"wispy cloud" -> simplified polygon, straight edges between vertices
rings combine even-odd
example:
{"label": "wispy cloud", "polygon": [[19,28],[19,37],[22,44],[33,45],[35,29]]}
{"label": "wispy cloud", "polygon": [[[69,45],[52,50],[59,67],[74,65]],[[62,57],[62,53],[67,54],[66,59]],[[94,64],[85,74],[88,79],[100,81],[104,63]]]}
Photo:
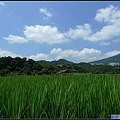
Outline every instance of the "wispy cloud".
{"label": "wispy cloud", "polygon": [[53,16],[53,14],[49,12],[48,12],[46,8],[42,8],[40,9],[39,9],[41,13],[42,13],[47,17],[43,17],[43,19],[46,19]]}
{"label": "wispy cloud", "polygon": [[120,39],[115,39],[117,40],[114,40],[111,42],[118,43],[120,42]]}
{"label": "wispy cloud", "polygon": [[0,5],[4,6],[6,5],[2,2],[0,2]]}
{"label": "wispy cloud", "polygon": [[107,46],[111,44],[112,43],[107,42],[104,42],[100,43],[100,45],[105,46]]}

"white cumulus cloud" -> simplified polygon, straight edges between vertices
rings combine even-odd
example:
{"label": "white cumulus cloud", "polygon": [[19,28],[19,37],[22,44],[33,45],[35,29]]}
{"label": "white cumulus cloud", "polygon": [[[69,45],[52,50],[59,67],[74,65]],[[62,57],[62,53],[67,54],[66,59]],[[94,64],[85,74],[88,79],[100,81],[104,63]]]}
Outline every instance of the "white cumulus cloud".
{"label": "white cumulus cloud", "polygon": [[96,20],[100,22],[113,23],[115,23],[119,18],[120,20],[120,10],[116,7],[112,5],[106,8],[102,8],[97,10],[97,13],[95,19]]}
{"label": "white cumulus cloud", "polygon": [[[62,50],[61,48],[54,48],[50,51],[51,52],[47,54],[41,53],[35,54],[37,55],[24,56],[25,57],[29,59],[32,59],[36,61],[43,60],[51,61],[54,60],[65,59],[71,61],[75,63],[85,62],[89,62],[102,59],[110,57],[115,55],[120,54],[120,51],[118,50],[109,51],[105,53],[103,53],[99,50],[97,50],[93,48],[84,48],[81,50],[80,51],[71,49]],[[0,57],[10,56],[14,58],[17,57],[22,57],[20,58],[24,57],[20,55],[18,55],[8,50],[4,50],[0,49]]]}
{"label": "white cumulus cloud", "polygon": [[55,48],[51,50],[50,55],[50,56],[53,55],[55,60],[64,59],[74,62],[78,63],[83,62],[89,62],[98,60],[114,56],[118,54],[120,54],[120,51],[118,50],[109,51],[105,53],[103,53],[99,50],[97,50],[93,48],[83,48],[81,51],[69,49],[67,50],[63,50],[60,48]]}
{"label": "white cumulus cloud", "polygon": [[[98,9],[96,14],[95,16],[95,20],[99,22],[103,22],[105,25],[99,30],[95,32],[91,29],[91,25],[86,23],[83,25],[77,25],[74,29],[72,28],[68,29],[68,31],[64,32],[60,32],[56,26],[44,25],[43,25],[25,26],[24,30],[23,32],[25,37],[21,37],[12,35],[8,35],[10,36],[3,38],[9,41],[11,43],[22,43],[32,41],[34,41],[38,43],[45,43],[52,44],[63,43],[68,42],[69,38],[73,40],[76,39],[83,38],[81,39],[90,41],[94,42],[101,41],[101,45],[110,45],[110,43],[108,42],[102,42],[104,41],[113,39],[111,38],[120,37],[120,10],[119,8],[112,5],[105,8]],[[46,8],[42,8],[41,7],[40,12],[45,14],[48,17],[52,17],[52,14],[45,9]],[[115,42],[114,40],[113,42]]]}
{"label": "white cumulus cloud", "polygon": [[21,56],[14,53],[8,50],[4,50],[0,49],[0,57],[6,57],[10,56],[14,58],[17,57],[21,57]]}
{"label": "white cumulus cloud", "polygon": [[101,53],[101,51],[100,50],[96,50],[92,48],[91,49],[87,48],[82,49],[84,50],[79,51],[70,49],[66,50],[62,50],[61,48],[55,48],[51,50],[50,54],[54,55],[56,60],[61,59],[65,59],[76,62],[87,62],[93,60],[97,60]]}
{"label": "white cumulus cloud", "polygon": [[93,42],[108,40],[114,37],[116,37],[120,36],[120,10],[119,8],[112,5],[113,6],[110,6],[106,8],[104,8],[98,9],[95,17],[95,20],[99,22],[104,22],[106,25],[101,28],[101,29],[96,32],[92,32],[95,31],[91,29],[91,25],[87,24],[76,26],[76,28],[74,29],[70,28],[68,32],[65,33],[66,36],[73,39],[83,38],[84,40],[88,40]]}
{"label": "white cumulus cloud", "polygon": [[50,54],[58,54],[63,51],[61,50],[63,49],[59,48],[55,49],[57,48],[55,48],[51,50]]}
{"label": "white cumulus cloud", "polygon": [[27,58],[29,58],[37,61],[40,60],[49,60],[49,56],[45,54],[41,53],[40,53],[36,55],[32,55]]}
{"label": "white cumulus cloud", "polygon": [[32,40],[37,42],[40,43],[49,43],[47,44],[62,43],[67,42],[67,40],[64,35],[64,34],[59,32],[57,27],[55,26],[53,27],[45,25],[47,26],[37,25],[35,26],[25,26],[24,34],[28,40]]}
{"label": "white cumulus cloud", "polygon": [[4,37],[4,39],[8,41],[10,43],[24,43],[29,41],[23,37],[15,36],[10,34],[8,37]]}
{"label": "white cumulus cloud", "polygon": [[95,41],[108,40],[112,38],[113,37],[115,37],[120,36],[120,28],[119,30],[120,26],[120,11],[117,7],[113,6],[110,6],[106,8],[102,8],[98,10],[96,15],[95,20],[97,20],[99,22],[103,22],[107,24],[106,26],[103,26],[103,28],[95,33],[94,33],[89,36],[88,36],[85,38],[86,40]]}
{"label": "white cumulus cloud", "polygon": [[120,24],[112,24],[114,25],[109,25],[105,26],[99,31],[95,33],[90,36],[88,36],[84,39],[87,40],[89,40],[94,42],[95,41],[100,41],[107,40],[111,39],[111,38],[116,36],[120,36],[120,28],[119,30]]}
{"label": "white cumulus cloud", "polygon": [[68,32],[64,34],[67,36],[65,37],[71,37],[69,38],[76,39],[81,37],[84,38],[86,36],[90,35],[92,33],[91,26],[88,24],[84,24],[83,26],[81,25],[76,26],[76,28],[74,29],[70,28]]}

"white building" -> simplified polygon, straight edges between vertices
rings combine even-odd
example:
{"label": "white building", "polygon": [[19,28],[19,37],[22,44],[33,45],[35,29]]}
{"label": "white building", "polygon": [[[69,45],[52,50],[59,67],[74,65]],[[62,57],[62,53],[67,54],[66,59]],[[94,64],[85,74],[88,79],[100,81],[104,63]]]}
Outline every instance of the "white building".
{"label": "white building", "polygon": [[107,65],[115,66],[119,66],[120,65],[119,61],[118,63],[112,62]]}

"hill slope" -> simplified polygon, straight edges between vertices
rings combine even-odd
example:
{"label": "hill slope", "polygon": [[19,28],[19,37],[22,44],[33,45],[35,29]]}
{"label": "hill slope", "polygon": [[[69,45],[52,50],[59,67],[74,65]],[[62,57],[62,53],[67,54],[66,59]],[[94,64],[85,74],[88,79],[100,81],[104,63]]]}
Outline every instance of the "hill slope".
{"label": "hill slope", "polygon": [[90,62],[92,64],[101,64],[106,65],[110,64],[111,65],[115,65],[119,64],[120,66],[120,54],[107,58],[96,61]]}
{"label": "hill slope", "polygon": [[60,59],[56,61],[51,61],[51,63],[56,64],[63,64],[61,65],[68,64],[75,64],[72,62],[68,61],[64,59]]}

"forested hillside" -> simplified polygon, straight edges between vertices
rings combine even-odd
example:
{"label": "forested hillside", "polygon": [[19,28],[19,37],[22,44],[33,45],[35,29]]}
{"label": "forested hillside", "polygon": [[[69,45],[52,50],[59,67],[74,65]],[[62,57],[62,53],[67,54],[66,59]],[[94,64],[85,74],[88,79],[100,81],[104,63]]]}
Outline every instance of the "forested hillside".
{"label": "forested hillside", "polygon": [[93,64],[100,63],[104,65],[107,65],[111,63],[118,63],[120,66],[120,54],[113,56],[108,58],[96,61],[91,62],[89,62]]}
{"label": "forested hillside", "polygon": [[115,73],[120,73],[120,66],[100,65],[94,65],[94,66],[88,63],[82,63],[76,64],[63,59],[56,61],[45,61],[43,60],[39,61],[35,61],[31,59],[16,57],[17,58],[7,57],[1,57],[0,60],[0,74],[1,76],[8,75],[38,75],[47,74],[45,75],[66,74],[87,73],[97,74],[108,73],[114,74]]}

